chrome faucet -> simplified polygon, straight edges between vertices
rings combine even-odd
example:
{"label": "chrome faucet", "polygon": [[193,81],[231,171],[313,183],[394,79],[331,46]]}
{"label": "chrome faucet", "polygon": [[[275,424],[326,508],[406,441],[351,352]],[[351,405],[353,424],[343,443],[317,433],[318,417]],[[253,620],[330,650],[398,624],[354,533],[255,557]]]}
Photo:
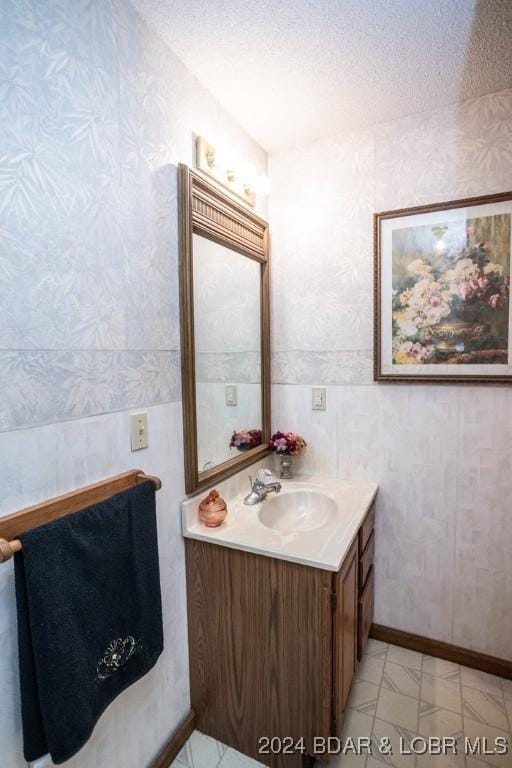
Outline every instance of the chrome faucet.
{"label": "chrome faucet", "polygon": [[254,505],[262,502],[267,495],[272,492],[279,493],[282,487],[280,482],[272,481],[272,473],[268,470],[260,470],[257,475],[254,482],[250,476],[251,492],[244,498],[244,505]]}

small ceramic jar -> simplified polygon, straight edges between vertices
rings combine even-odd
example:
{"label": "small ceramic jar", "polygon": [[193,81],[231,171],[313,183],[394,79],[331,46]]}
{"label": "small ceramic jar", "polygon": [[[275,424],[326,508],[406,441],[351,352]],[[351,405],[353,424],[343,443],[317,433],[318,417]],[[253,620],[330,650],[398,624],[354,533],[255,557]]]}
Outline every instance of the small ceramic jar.
{"label": "small ceramic jar", "polygon": [[227,506],[225,501],[221,498],[216,490],[212,490],[204,500],[199,504],[199,519],[206,527],[219,527],[226,517],[227,513]]}

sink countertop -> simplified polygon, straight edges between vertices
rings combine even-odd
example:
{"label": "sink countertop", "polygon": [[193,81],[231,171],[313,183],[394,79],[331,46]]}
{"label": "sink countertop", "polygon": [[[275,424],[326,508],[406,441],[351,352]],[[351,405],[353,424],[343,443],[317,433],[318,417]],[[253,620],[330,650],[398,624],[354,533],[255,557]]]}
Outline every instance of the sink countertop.
{"label": "sink countertop", "polygon": [[[261,502],[252,506],[244,505],[243,501],[249,490],[249,484],[246,480],[242,493],[240,482],[233,484],[226,481],[216,486],[228,505],[227,519],[217,528],[207,528],[198,519],[199,503],[207,494],[203,493],[187,499],[182,503],[183,536],[224,546],[295,562],[331,571],[339,569],[378,490],[377,484],[353,482],[306,475],[282,481],[281,497],[300,491],[323,494],[335,502],[336,509],[326,522],[318,528],[285,532],[267,526],[260,520],[260,510],[272,503],[273,493]],[[269,518],[271,510],[268,506],[265,510],[265,517]]]}

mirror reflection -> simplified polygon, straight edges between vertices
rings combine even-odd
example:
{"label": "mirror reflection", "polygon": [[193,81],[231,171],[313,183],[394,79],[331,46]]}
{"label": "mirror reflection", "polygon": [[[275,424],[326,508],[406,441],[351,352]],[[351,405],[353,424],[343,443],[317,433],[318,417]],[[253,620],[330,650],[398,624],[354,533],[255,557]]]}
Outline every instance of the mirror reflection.
{"label": "mirror reflection", "polygon": [[194,317],[198,464],[200,473],[211,469],[237,455],[261,444],[262,426],[261,361],[261,266],[259,262],[201,236],[193,234]]}

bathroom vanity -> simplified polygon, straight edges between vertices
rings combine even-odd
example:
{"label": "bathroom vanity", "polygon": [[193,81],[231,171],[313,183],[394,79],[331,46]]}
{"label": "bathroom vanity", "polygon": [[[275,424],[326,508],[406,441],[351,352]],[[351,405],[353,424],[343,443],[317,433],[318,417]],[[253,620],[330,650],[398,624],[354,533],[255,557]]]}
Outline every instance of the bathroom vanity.
{"label": "bathroom vanity", "polygon": [[183,527],[186,543],[191,695],[199,730],[270,766],[301,766],[314,753],[314,737],[339,736],[356,667],[365,647],[373,615],[374,573],[373,565],[375,485],[311,478],[298,481],[284,481],[282,491],[253,507],[243,505],[243,494],[228,500],[229,513],[225,522],[217,529],[206,529],[197,518],[198,497],[183,503]]}
{"label": "bathroom vanity", "polygon": [[[180,164],[180,291],[186,492],[202,495],[188,498],[182,506],[186,552],[191,698],[199,730],[269,766],[300,766],[311,761],[313,753],[322,758],[317,739],[339,736],[355,670],[367,640],[373,612],[373,540],[375,485],[310,477],[297,480],[283,480],[279,494],[266,487],[261,501],[252,484],[253,507],[243,503],[250,489],[248,474],[270,468],[270,399],[269,242],[267,223],[232,200],[198,173]],[[227,503],[227,516],[218,528],[208,528],[199,520],[199,503],[214,486]],[[217,495],[209,498],[223,508]]]}

